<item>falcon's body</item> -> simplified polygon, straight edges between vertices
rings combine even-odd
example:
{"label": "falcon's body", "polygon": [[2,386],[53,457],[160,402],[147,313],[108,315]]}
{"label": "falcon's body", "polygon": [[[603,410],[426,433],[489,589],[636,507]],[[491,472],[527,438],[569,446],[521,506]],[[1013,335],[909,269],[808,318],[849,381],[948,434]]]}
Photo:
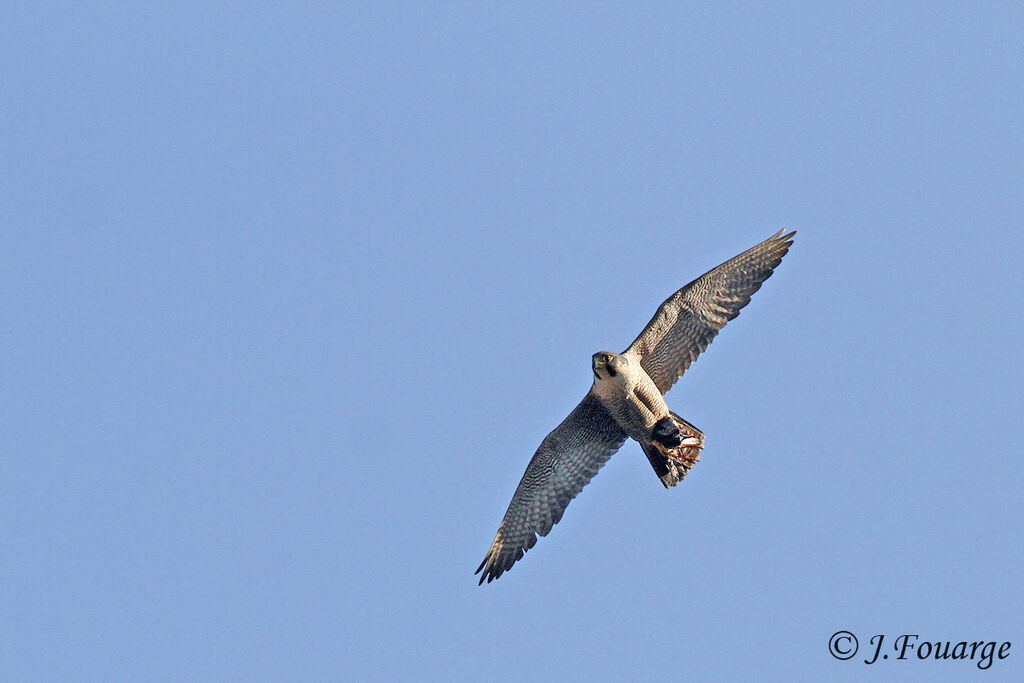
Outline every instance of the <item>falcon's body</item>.
{"label": "falcon's body", "polygon": [[665,488],[677,485],[697,462],[704,444],[704,434],[669,409],[663,397],[725,324],[734,317],[772,272],[793,242],[781,232],[681,288],[660,306],[651,322],[623,354],[605,351],[592,355],[593,386],[575,410],[544,439],[520,482],[488,553],[477,571],[484,571],[479,582],[499,577],[559,521],[566,506],[628,437],[638,442]]}
{"label": "falcon's body", "polygon": [[629,437],[641,442],[649,437],[651,429],[657,421],[669,415],[669,410],[663,396],[647,373],[642,369],[639,358],[628,353],[620,354],[605,350],[594,355],[593,364],[595,378],[591,391],[609,411],[615,421]]}
{"label": "falcon's body", "polygon": [[704,435],[692,425],[670,411],[661,392],[643,367],[638,356],[628,352],[619,355],[608,350],[594,354],[592,363],[595,378],[590,394],[599,401],[622,431],[640,444],[664,486],[668,489],[681,481],[699,458],[699,451],[704,445]]}

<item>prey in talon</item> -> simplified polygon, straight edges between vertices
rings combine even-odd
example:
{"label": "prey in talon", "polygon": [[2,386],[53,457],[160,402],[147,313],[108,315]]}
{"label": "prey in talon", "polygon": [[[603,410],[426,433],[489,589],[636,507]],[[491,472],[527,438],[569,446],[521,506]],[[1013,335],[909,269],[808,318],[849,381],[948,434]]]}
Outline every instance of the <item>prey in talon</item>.
{"label": "prey in talon", "polygon": [[653,426],[651,439],[652,444],[656,449],[666,456],[682,462],[689,468],[696,464],[700,457],[700,451],[704,446],[704,437],[703,433],[687,421],[670,412],[669,416],[661,419]]}

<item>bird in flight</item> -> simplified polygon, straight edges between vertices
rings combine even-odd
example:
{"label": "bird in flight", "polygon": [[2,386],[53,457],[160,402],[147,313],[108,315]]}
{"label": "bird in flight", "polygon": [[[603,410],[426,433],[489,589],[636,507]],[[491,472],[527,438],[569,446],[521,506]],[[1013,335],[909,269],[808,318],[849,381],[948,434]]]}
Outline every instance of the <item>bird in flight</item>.
{"label": "bird in flight", "polygon": [[492,544],[476,573],[482,572],[479,583],[497,579],[536,544],[538,534],[545,537],[562,516],[568,504],[629,437],[639,443],[664,487],[668,488],[679,484],[699,459],[705,438],[701,431],[669,409],[663,397],[731,318],[735,318],[781,261],[791,245],[794,232],[783,235],[782,231],[722,264],[678,290],[662,304],[646,327],[623,354],[603,350],[592,355],[593,386],[569,416],[544,439],[530,462],[506,512]]}

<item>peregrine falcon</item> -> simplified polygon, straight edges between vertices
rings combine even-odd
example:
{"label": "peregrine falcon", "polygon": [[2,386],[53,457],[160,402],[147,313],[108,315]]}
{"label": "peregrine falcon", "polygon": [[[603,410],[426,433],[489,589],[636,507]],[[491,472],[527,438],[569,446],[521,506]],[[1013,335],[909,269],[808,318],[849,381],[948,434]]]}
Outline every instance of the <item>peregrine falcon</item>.
{"label": "peregrine falcon", "polygon": [[593,386],[577,407],[543,441],[530,462],[506,512],[492,544],[476,573],[483,571],[479,583],[497,579],[536,544],[538,534],[546,537],[569,503],[629,437],[639,443],[664,487],[669,488],[681,482],[698,460],[704,445],[704,433],[669,409],[663,397],[731,318],[735,318],[781,261],[791,245],[794,232],[783,235],[782,231],[713,269],[677,291],[662,304],[642,332],[623,354],[603,350],[592,355]]}

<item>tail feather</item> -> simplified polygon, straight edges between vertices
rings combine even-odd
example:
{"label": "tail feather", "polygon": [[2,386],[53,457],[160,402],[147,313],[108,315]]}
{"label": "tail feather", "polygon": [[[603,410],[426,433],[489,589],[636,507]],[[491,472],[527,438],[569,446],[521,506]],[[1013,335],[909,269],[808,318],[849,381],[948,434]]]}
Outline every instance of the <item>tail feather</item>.
{"label": "tail feather", "polygon": [[683,480],[699,459],[701,450],[704,446],[704,434],[692,424],[672,412],[669,417],[659,421],[652,430],[652,439],[641,445],[651,464],[663,485],[668,489]]}

